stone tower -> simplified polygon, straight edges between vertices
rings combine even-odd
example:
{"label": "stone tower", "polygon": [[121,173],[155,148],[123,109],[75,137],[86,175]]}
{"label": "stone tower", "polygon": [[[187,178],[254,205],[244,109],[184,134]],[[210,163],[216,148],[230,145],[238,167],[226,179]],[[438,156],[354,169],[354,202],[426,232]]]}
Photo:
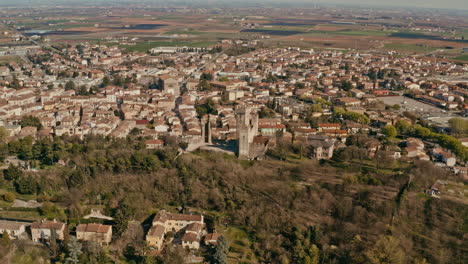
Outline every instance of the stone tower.
{"label": "stone tower", "polygon": [[252,143],[254,138],[258,133],[258,113],[250,107],[243,105],[239,105],[236,109],[237,136],[238,150],[238,155],[239,159],[250,159],[250,146]]}

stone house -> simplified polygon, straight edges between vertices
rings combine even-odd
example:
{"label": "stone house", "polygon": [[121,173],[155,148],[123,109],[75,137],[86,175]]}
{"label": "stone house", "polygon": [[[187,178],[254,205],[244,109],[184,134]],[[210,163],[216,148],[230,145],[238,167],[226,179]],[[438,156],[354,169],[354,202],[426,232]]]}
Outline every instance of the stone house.
{"label": "stone house", "polygon": [[112,227],[113,226],[100,224],[91,223],[89,224],[81,224],[77,226],[76,231],[76,236],[78,240],[87,241],[92,241],[102,245],[103,244],[108,244],[111,242],[112,236]]}
{"label": "stone house", "polygon": [[0,234],[2,234],[5,232],[8,234],[10,239],[19,239],[26,235],[26,227],[30,225],[29,223],[12,221],[0,220]]}
{"label": "stone house", "polygon": [[55,231],[55,238],[62,241],[64,240],[66,231],[66,224],[55,220],[52,221],[48,220],[37,221],[32,223],[31,228],[32,241],[37,242],[49,242]]}

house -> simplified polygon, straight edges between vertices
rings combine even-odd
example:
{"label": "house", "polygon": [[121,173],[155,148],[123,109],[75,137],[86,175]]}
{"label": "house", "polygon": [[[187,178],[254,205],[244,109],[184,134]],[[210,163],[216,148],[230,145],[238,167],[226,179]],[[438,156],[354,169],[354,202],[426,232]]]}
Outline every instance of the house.
{"label": "house", "polygon": [[148,120],[144,120],[145,119],[141,120],[136,120],[135,123],[135,127],[139,129],[144,129],[148,127],[146,126],[148,126],[150,122]]}
{"label": "house", "polygon": [[220,234],[218,233],[210,233],[205,236],[204,241],[205,244],[211,246],[216,246],[217,244],[218,239],[220,236]]}
{"label": "house", "polygon": [[407,157],[412,158],[418,157],[424,154],[425,155],[424,151],[420,149],[419,149],[416,147],[408,147],[406,148],[407,156]]}
{"label": "house", "polygon": [[463,146],[468,147],[468,138],[461,138],[458,140],[460,140]]}
{"label": "house", "polygon": [[336,102],[338,105],[347,106],[357,106],[361,105],[361,100],[355,98],[345,97],[341,97],[343,98],[338,98],[337,97]]}
{"label": "house", "polygon": [[204,226],[204,224],[198,223],[193,223],[188,225],[185,229],[185,233],[182,238],[182,245],[184,248],[193,249],[199,249],[200,245],[200,239],[203,234]]}
{"label": "house", "polygon": [[432,152],[433,155],[436,161],[439,161],[445,163],[446,166],[451,167],[455,166],[456,162],[456,157],[450,153],[442,150],[441,148],[434,148]]}
{"label": "house", "polygon": [[176,96],[180,95],[180,90],[179,83],[176,78],[173,77],[169,75],[166,74],[159,77],[158,86],[166,93],[176,95]]}
{"label": "house", "polygon": [[182,247],[190,249],[199,249],[200,244],[199,241],[200,240],[198,236],[196,234],[192,233],[185,233],[182,238]]}
{"label": "house", "polygon": [[332,158],[334,151],[334,140],[330,139],[329,137],[320,135],[312,135],[307,138],[307,143],[309,144],[310,152],[310,157],[316,159],[328,159]]}
{"label": "house", "polygon": [[163,147],[164,143],[164,141],[157,139],[155,140],[147,140],[145,141],[146,149],[159,149]]}
{"label": "house", "polygon": [[325,130],[339,130],[341,127],[342,126],[338,123],[319,123],[317,126],[318,133],[319,132],[323,132]]}
{"label": "house", "polygon": [[5,232],[7,233],[10,239],[19,239],[26,236],[27,237],[26,231],[26,227],[30,225],[29,223],[12,221],[0,220],[0,234],[2,234]]}
{"label": "house", "polygon": [[91,223],[89,224],[81,224],[77,226],[76,231],[76,236],[78,240],[95,242],[101,245],[104,244],[108,244],[111,242],[112,236],[112,227],[113,226],[100,224]]}
{"label": "house", "polygon": [[91,70],[89,73],[89,77],[93,79],[99,79],[104,78],[105,75],[103,71],[99,70]]}
{"label": "house", "polygon": [[166,212],[165,210],[161,210],[153,219],[152,226],[146,236],[146,240],[151,247],[158,250],[162,250],[165,234],[168,232],[176,233],[183,232],[182,241],[181,239],[182,246],[191,249],[198,249],[200,239],[203,234],[204,226],[205,228],[203,215],[179,214]]}
{"label": "house", "polygon": [[259,125],[259,129],[262,135],[271,136],[273,136],[277,134],[278,133],[282,133],[286,132],[286,126],[283,124],[270,125],[266,124],[267,125]]}
{"label": "house", "polygon": [[350,90],[353,96],[354,97],[359,99],[363,97],[365,94],[366,93],[362,91],[357,89],[352,89]]}
{"label": "house", "polygon": [[52,237],[56,238],[54,239],[63,241],[65,237],[66,229],[66,224],[55,220],[52,221],[48,220],[37,221],[32,223],[31,228],[32,241],[37,242],[49,242]]}
{"label": "house", "polygon": [[157,250],[161,250],[163,246],[165,232],[165,228],[163,225],[157,224],[151,227],[146,236],[146,240],[149,246]]}
{"label": "house", "polygon": [[391,94],[392,93],[388,90],[384,89],[375,89],[377,90],[373,90],[372,93],[376,96],[387,96]]}
{"label": "house", "polygon": [[199,223],[204,224],[204,219],[202,215],[198,215],[182,214],[169,213],[163,210],[157,214],[153,220],[153,225],[160,224],[164,226],[168,230],[175,232],[177,232],[183,229],[190,224],[195,223]]}

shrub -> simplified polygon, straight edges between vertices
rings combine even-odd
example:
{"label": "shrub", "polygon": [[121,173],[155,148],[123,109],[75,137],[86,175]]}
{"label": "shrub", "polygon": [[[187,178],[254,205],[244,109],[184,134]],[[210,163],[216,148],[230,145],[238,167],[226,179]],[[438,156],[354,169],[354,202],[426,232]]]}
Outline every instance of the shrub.
{"label": "shrub", "polygon": [[10,192],[8,192],[3,195],[3,199],[7,202],[13,202],[15,199],[16,198],[14,193]]}

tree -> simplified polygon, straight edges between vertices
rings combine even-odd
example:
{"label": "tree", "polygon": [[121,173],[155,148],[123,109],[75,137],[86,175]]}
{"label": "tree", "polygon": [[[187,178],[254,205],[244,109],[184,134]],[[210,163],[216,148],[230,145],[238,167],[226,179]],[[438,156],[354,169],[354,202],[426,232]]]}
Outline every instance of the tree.
{"label": "tree", "polygon": [[15,199],[15,194],[11,192],[7,192],[3,195],[3,199],[7,202],[13,202]]}
{"label": "tree", "polygon": [[404,120],[398,120],[396,124],[396,127],[399,132],[404,134],[408,132],[408,128],[409,129],[411,125],[408,121]]}
{"label": "tree", "polygon": [[391,138],[393,138],[397,136],[397,129],[392,125],[387,125],[382,129],[382,133],[388,137]]}
{"label": "tree", "polygon": [[67,184],[69,188],[77,187],[81,186],[84,182],[84,180],[85,176],[83,171],[81,170],[74,170],[70,173],[69,173],[67,181]]}
{"label": "tree", "polygon": [[76,237],[73,237],[69,240],[71,241],[67,244],[68,256],[65,260],[65,263],[76,264],[80,263],[80,257],[82,254],[82,247],[81,243],[79,243]]}
{"label": "tree", "polygon": [[7,139],[9,134],[6,128],[4,127],[0,127],[0,144],[3,144],[7,142]]}
{"label": "tree", "polygon": [[275,117],[275,111],[274,111],[271,109],[266,107],[262,107],[259,112],[259,114],[258,112],[259,118],[271,118]]}
{"label": "tree", "polygon": [[349,81],[344,81],[341,83],[341,87],[344,91],[348,91],[352,89],[352,87],[353,87],[351,82]]}
{"label": "tree", "polygon": [[219,77],[219,81],[224,82],[228,82],[229,80],[229,78],[225,76],[224,76],[220,78]]}
{"label": "tree", "polygon": [[76,87],[73,81],[69,80],[65,85],[65,90],[75,90]]}
{"label": "tree", "polygon": [[32,127],[36,127],[39,131],[42,127],[42,125],[40,121],[37,117],[31,116],[23,116],[21,120],[21,127],[25,127],[29,126]]}
{"label": "tree", "polygon": [[432,132],[431,131],[431,130],[422,126],[418,124],[416,124],[411,126],[410,127],[409,129],[410,133],[414,136],[422,138],[426,138],[430,136]]}
{"label": "tree", "polygon": [[312,244],[308,251],[308,256],[304,259],[306,260],[305,263],[312,264],[318,264],[319,262],[320,251],[318,247],[314,244]]}
{"label": "tree", "polygon": [[110,78],[107,76],[105,76],[102,81],[102,85],[100,86],[104,87],[108,86],[111,82]]}
{"label": "tree", "polygon": [[177,145],[184,151],[186,151],[188,147],[189,144],[188,143],[184,141],[185,142],[181,142]]}
{"label": "tree", "polygon": [[33,176],[29,175],[30,176],[22,176],[18,178],[15,182],[15,188],[18,193],[23,194],[35,194],[37,191],[37,183]]}
{"label": "tree", "polygon": [[211,85],[209,81],[205,79],[200,79],[197,89],[198,87],[198,90],[203,91],[210,91],[211,89]]}
{"label": "tree", "polygon": [[14,181],[18,179],[23,175],[23,171],[18,167],[12,164],[10,164],[8,168],[4,171],[4,175],[5,179],[10,181]]}
{"label": "tree", "polygon": [[322,111],[322,105],[320,104],[312,104],[310,107],[310,112],[314,113],[317,112],[321,113]]}
{"label": "tree", "polygon": [[133,208],[131,208],[127,202],[123,201],[124,202],[121,202],[118,208],[117,207],[114,214],[115,226],[114,224],[116,234],[118,235],[122,235],[127,229],[128,225],[128,219],[134,212],[133,213]]}
{"label": "tree", "polygon": [[215,247],[215,252],[213,256],[213,264],[226,264],[227,262],[227,257],[229,250],[229,246],[227,241],[224,236],[220,236],[218,239],[216,249]]}
{"label": "tree", "polygon": [[9,247],[11,245],[11,241],[8,233],[5,229],[2,234],[1,240],[0,241],[0,245],[4,246],[5,247]]}
{"label": "tree", "polygon": [[185,260],[186,254],[184,250],[181,246],[166,246],[159,257],[160,262],[158,263],[185,263]]}
{"label": "tree", "polygon": [[370,250],[365,253],[370,263],[375,264],[401,264],[406,263],[405,253],[401,248],[398,240],[392,236],[382,236],[376,243],[374,247]]}
{"label": "tree", "polygon": [[210,73],[202,73],[200,77],[200,80],[205,80],[209,81],[213,80],[213,75]]}
{"label": "tree", "polygon": [[468,133],[468,121],[458,117],[456,118],[451,118],[449,121],[449,125],[452,133],[455,134],[464,135]]}

